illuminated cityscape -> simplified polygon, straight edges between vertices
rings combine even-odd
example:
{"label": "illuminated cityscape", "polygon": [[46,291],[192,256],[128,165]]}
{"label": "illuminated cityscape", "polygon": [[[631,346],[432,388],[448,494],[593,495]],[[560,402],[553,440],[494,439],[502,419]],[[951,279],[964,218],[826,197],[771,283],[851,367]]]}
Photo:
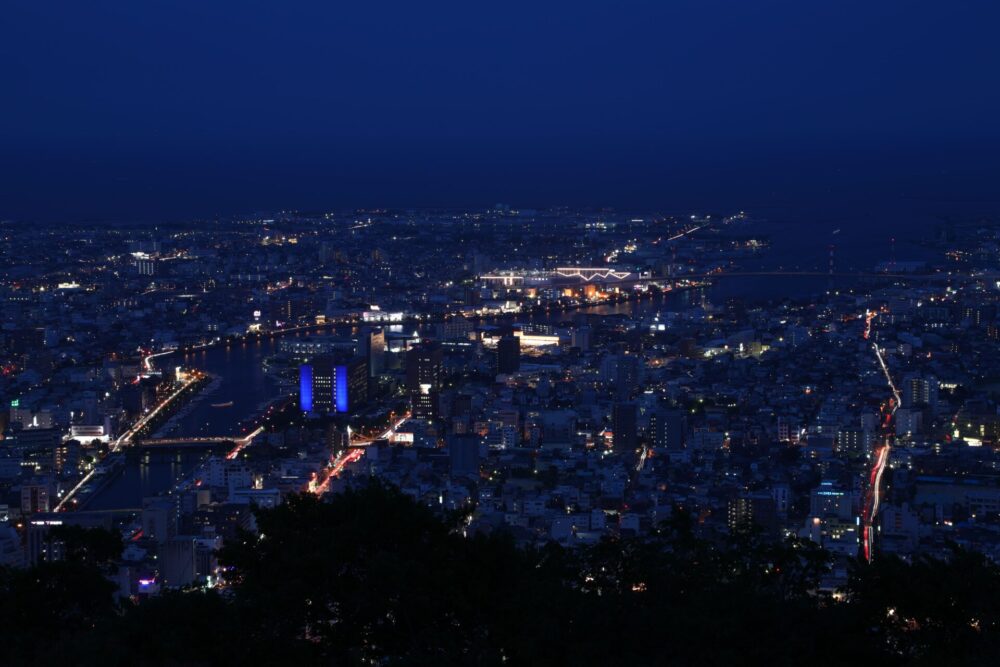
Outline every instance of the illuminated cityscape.
{"label": "illuminated cityscape", "polygon": [[[222,11],[75,9],[58,22],[32,8],[18,9],[24,25],[63,36],[66,62],[26,61],[16,35],[9,55],[64,104],[101,104],[66,117],[17,74],[11,92],[11,172],[0,198],[0,628],[0,664],[821,664],[995,664],[1000,647],[1000,215],[991,129],[1000,97],[915,63],[948,23],[946,66],[965,71],[969,43],[995,52],[984,17],[907,13],[911,36],[857,33],[857,11],[824,9],[828,27],[790,5],[709,17],[704,8],[575,8],[568,14],[450,16],[445,20],[321,8],[308,16],[283,8]],[[75,27],[121,26],[114,40],[81,51],[92,90],[80,88],[69,51],[82,40]],[[706,54],[678,74],[659,32],[674,20],[685,58],[706,45],[730,64],[723,68]],[[900,121],[925,77],[937,78],[942,98]],[[174,32],[191,37],[192,56],[158,42]],[[841,31],[848,31],[868,55],[842,55]],[[243,40],[275,52],[264,61]],[[872,63],[901,70],[891,82]]]}

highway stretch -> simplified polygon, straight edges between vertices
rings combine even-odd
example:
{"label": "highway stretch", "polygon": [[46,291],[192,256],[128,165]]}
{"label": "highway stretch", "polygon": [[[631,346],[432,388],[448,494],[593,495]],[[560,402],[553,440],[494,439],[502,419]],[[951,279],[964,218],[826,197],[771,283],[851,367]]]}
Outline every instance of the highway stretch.
{"label": "highway stretch", "polygon": [[[894,417],[900,403],[901,397],[886,363],[883,351],[876,342],[871,342],[876,359],[889,387],[891,394],[880,406],[879,441],[876,445],[873,461],[868,473],[867,486],[861,511],[860,522],[862,527],[861,544],[862,555],[866,561],[871,562],[874,557],[875,521],[879,512],[883,492],[882,485],[883,477],[890,455],[895,426]],[[863,336],[865,340],[871,339],[872,323],[877,314],[873,312],[866,312],[866,321]]]}
{"label": "highway stretch", "polygon": [[386,440],[395,434],[397,429],[401,426],[410,418],[411,414],[407,412],[393,423],[375,439],[355,438],[352,434],[350,447],[344,451],[334,455],[326,468],[315,476],[307,485],[306,491],[316,495],[321,495],[329,490],[332,480],[340,476],[347,466],[360,460],[365,452],[365,448],[370,445],[376,440]]}

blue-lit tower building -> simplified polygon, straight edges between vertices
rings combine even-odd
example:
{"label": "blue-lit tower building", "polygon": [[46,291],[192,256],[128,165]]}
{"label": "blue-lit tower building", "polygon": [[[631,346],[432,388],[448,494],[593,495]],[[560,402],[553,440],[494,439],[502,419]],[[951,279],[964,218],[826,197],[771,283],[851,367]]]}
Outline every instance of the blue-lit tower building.
{"label": "blue-lit tower building", "polygon": [[363,404],[367,396],[368,370],[365,358],[354,357],[339,357],[324,355],[310,360],[299,367],[299,395],[300,407],[304,412],[314,414],[346,414]]}

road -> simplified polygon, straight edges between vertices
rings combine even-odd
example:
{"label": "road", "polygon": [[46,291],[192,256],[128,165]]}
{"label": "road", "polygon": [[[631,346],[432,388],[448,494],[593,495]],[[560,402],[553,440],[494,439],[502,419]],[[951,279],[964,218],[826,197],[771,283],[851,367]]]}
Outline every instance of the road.
{"label": "road", "polygon": [[[879,511],[883,492],[882,483],[884,472],[888,463],[895,426],[894,417],[900,403],[901,398],[885,360],[884,353],[877,343],[873,343],[874,352],[892,395],[889,399],[880,405],[880,418],[879,437],[882,443],[877,447],[868,478],[868,486],[865,495],[860,518],[862,526],[862,554],[867,562],[871,562],[874,556],[874,544],[875,532],[874,523]],[[866,323],[863,338],[868,339],[871,332],[871,323],[875,313],[866,313]]]}
{"label": "road", "polygon": [[670,242],[681,239],[686,236],[694,233],[702,229],[711,225],[711,222],[707,222],[697,226],[674,235],[668,238],[664,239],[666,242]]}
{"label": "road", "polygon": [[331,481],[341,475],[347,466],[360,460],[365,452],[365,448],[376,440],[387,440],[412,416],[408,411],[394,422],[376,438],[372,439],[352,438],[350,448],[334,457],[330,462],[329,466],[319,473],[308,483],[306,491],[316,495],[321,495],[329,489]]}
{"label": "road", "polygon": [[384,431],[374,438],[366,438],[352,434],[351,446],[364,446],[370,444],[376,440],[387,440],[396,433],[397,429],[411,417],[409,410],[393,423]]}
{"label": "road", "polygon": [[321,495],[327,491],[332,480],[340,476],[345,468],[350,464],[358,461],[364,455],[365,450],[361,448],[350,448],[335,457],[330,466],[321,473],[315,476],[309,483],[307,487],[307,492],[317,495]]}

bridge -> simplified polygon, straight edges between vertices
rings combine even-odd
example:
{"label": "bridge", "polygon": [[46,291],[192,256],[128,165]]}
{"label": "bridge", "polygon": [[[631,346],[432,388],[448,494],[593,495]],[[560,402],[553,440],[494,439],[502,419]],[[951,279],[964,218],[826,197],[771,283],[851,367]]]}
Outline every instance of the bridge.
{"label": "bridge", "polygon": [[233,459],[261,433],[265,430],[262,426],[243,436],[205,436],[143,439],[133,441],[129,444],[129,448],[148,448],[169,447],[173,448],[196,447],[202,447],[216,445],[234,445],[233,449],[227,454],[227,459]]}
{"label": "bridge", "polygon": [[189,445],[194,446],[206,444],[237,443],[246,439],[242,437],[232,436],[202,436],[198,437],[185,437],[163,438],[139,439],[132,442],[130,447],[173,447]]}
{"label": "bridge", "polygon": [[203,448],[237,444],[239,439],[230,437],[202,437],[188,438],[179,437],[175,438],[166,438],[135,440],[122,450],[153,449],[168,449]]}
{"label": "bridge", "polygon": [[232,449],[226,455],[226,459],[233,459],[259,435],[264,431],[264,427],[260,426],[253,431],[243,436],[205,436],[146,439],[138,440],[131,444],[131,447],[147,448],[168,447],[174,448],[181,447],[201,447],[215,445],[233,445]]}
{"label": "bridge", "polygon": [[[260,434],[265,430],[262,426],[243,436],[207,436],[184,438],[173,438],[132,440],[131,436],[138,430],[135,426],[126,435],[121,437],[112,444],[112,451],[115,452],[129,449],[167,447],[204,447],[208,445],[234,445],[227,453],[226,458],[232,460]],[[86,484],[95,476],[97,468],[93,468],[58,502],[55,512],[63,511],[82,487]]]}
{"label": "bridge", "polygon": [[753,270],[715,271],[703,273],[684,273],[672,276],[654,276],[647,272],[637,272],[611,267],[561,267],[550,271],[505,271],[482,275],[478,278],[487,284],[514,289],[550,287],[567,288],[595,285],[605,287],[622,287],[653,283],[674,283],[687,280],[709,280],[745,277],[804,277],[870,279],[918,281],[947,280],[948,274],[933,273],[891,273],[871,271],[853,272],[813,270]]}

